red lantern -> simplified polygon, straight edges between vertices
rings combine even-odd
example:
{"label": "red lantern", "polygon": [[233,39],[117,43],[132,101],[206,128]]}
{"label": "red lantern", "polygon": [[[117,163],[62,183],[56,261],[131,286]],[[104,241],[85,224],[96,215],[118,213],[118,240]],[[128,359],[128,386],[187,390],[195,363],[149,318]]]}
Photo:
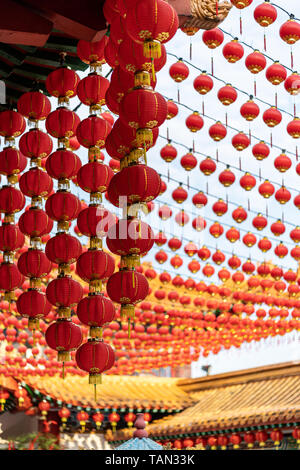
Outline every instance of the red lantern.
{"label": "red lantern", "polygon": [[63,264],[67,264],[74,263],[80,255],[82,251],[81,245],[77,238],[70,235],[70,234],[62,232],[53,237],[47,242],[45,252],[49,260],[59,265]]}
{"label": "red lantern", "polygon": [[233,269],[238,269],[240,267],[241,263],[240,259],[235,255],[233,255],[228,261],[228,265]]}
{"label": "red lantern", "polygon": [[247,68],[251,73],[256,74],[260,73],[266,66],[267,62],[265,56],[262,54],[257,50],[255,50],[255,51],[251,53],[246,57],[245,64]]}
{"label": "red lantern", "polygon": [[49,135],[37,128],[34,128],[22,135],[19,142],[19,146],[22,154],[28,158],[33,159],[42,159],[47,157],[52,151],[53,145],[52,140]]}
{"label": "red lantern", "polygon": [[300,228],[298,225],[295,229],[291,230],[290,234],[290,238],[296,243],[299,243],[300,241]]}
{"label": "red lantern", "polygon": [[167,103],[167,119],[169,120],[175,117],[178,113],[178,107],[172,100],[168,100]]}
{"label": "red lantern", "polygon": [[77,46],[77,54],[81,61],[88,64],[92,67],[98,67],[105,63],[104,54],[104,49],[108,42],[108,36],[105,35],[100,41],[91,41],[79,40]]}
{"label": "red lantern", "polygon": [[26,125],[25,120],[21,114],[15,111],[11,110],[8,110],[0,112],[0,135],[4,137],[6,141],[13,141],[15,138],[20,136],[25,131]]}
{"label": "red lantern", "polygon": [[284,86],[287,92],[292,95],[296,95],[299,93],[300,85],[300,77],[298,73],[294,72],[285,80]]}
{"label": "red lantern", "polygon": [[250,173],[245,173],[245,175],[241,177],[240,182],[241,187],[247,191],[248,191],[252,190],[255,186],[256,185],[256,181],[255,177],[249,174]]}
{"label": "red lantern", "polygon": [[300,138],[300,119],[298,118],[294,118],[287,126],[287,131],[290,136],[296,139],[296,138]]}
{"label": "red lantern", "polygon": [[300,25],[291,17],[290,19],[281,25],[279,32],[281,39],[287,43],[288,44],[292,45],[296,43],[300,38]]}
{"label": "red lantern", "polygon": [[191,171],[193,169],[197,166],[197,159],[192,153],[188,153],[182,157],[180,161],[181,166],[187,171]]}
{"label": "red lantern", "polygon": [[244,49],[242,45],[238,42],[238,39],[234,39],[228,43],[223,47],[223,54],[226,59],[229,63],[235,63],[241,59],[243,57],[244,53]]}
{"label": "red lantern", "polygon": [[195,112],[187,117],[185,123],[187,124],[186,125],[191,132],[197,132],[203,128],[204,122],[202,118],[199,114],[199,113],[195,111]]}
{"label": "red lantern", "polygon": [[80,345],[83,339],[82,334],[81,328],[79,327],[69,320],[63,319],[59,319],[48,327],[45,334],[45,338],[47,343],[50,348],[58,352],[58,361],[66,361],[70,360],[70,352],[77,349]]}
{"label": "red lantern", "polygon": [[109,279],[107,283],[107,292],[112,301],[116,302],[121,304],[121,312],[127,314],[130,319],[134,314],[134,304],[142,301],[148,295],[149,285],[146,277],[141,274],[131,270],[121,270],[121,271],[114,273]]}
{"label": "red lantern", "polygon": [[39,291],[35,289],[31,289],[26,292],[24,292],[19,296],[16,304],[18,312],[21,316],[29,319],[28,324],[29,329],[37,329],[39,324],[39,319],[47,316],[51,309],[51,305],[48,301],[46,295]]}
{"label": "red lantern", "polygon": [[36,122],[40,120],[45,120],[50,112],[51,110],[51,104],[49,99],[42,92],[38,91],[29,91],[29,92],[22,94],[19,99],[17,104],[19,112],[25,117],[31,121]]}
{"label": "red lantern", "polygon": [[277,61],[266,69],[266,76],[267,80],[271,82],[273,85],[277,86],[283,82],[287,77],[287,72],[284,66],[283,66]]}
{"label": "red lantern", "polygon": [[271,226],[270,229],[275,236],[279,236],[283,234],[285,231],[285,226],[279,218],[276,223],[275,221]]}
{"label": "red lantern", "polygon": [[207,176],[208,176],[213,173],[216,169],[216,164],[209,156],[202,161],[201,162],[199,167],[201,172],[202,172]]}
{"label": "red lantern", "polygon": [[64,107],[59,107],[54,111],[49,114],[46,120],[46,127],[47,131],[51,136],[60,140],[64,140],[76,135],[76,131],[80,120],[76,113]]}
{"label": "red lantern", "polygon": [[53,222],[43,210],[32,206],[29,210],[24,212],[19,219],[18,224],[21,232],[33,239],[38,238],[48,233],[52,230],[53,226]]}
{"label": "red lantern", "polygon": [[180,204],[184,202],[187,199],[188,195],[187,191],[181,186],[177,187],[172,193],[172,197],[176,202]]}
{"label": "red lantern", "polygon": [[204,218],[200,216],[198,216],[192,220],[192,226],[195,230],[199,231],[203,231],[205,228],[207,224]]}
{"label": "red lantern", "polygon": [[0,228],[0,250],[6,252],[10,252],[15,251],[22,247],[25,241],[25,237],[16,225],[12,224],[3,224]]}
{"label": "red lantern", "polygon": [[223,87],[219,89],[218,94],[217,93],[218,98],[223,105],[228,106],[236,101],[238,95],[236,90],[229,84],[228,84]]}
{"label": "red lantern", "polygon": [[226,238],[232,243],[233,243],[240,239],[240,234],[238,230],[233,227],[227,231],[226,234]]}
{"label": "red lantern", "polygon": [[180,211],[180,212],[176,214],[175,219],[176,223],[181,226],[182,226],[186,225],[189,221],[189,217],[187,213],[183,210]]}
{"label": "red lantern", "polygon": [[234,220],[238,223],[241,223],[246,220],[247,216],[247,212],[240,206],[232,212],[232,216]]}
{"label": "red lantern", "polygon": [[256,119],[260,112],[259,106],[252,100],[251,99],[249,100],[241,106],[240,110],[240,114],[248,121],[252,121],[255,119]]}
{"label": "red lantern", "polygon": [[101,340],[97,340],[92,338],[88,340],[88,342],[83,344],[77,349],[76,354],[76,361],[77,365],[80,369],[85,371],[89,373],[89,384],[97,384],[101,383],[101,373],[102,373],[108,370],[114,365],[115,359],[115,355],[113,350],[110,345],[105,343]]}
{"label": "red lantern", "polygon": [[282,115],[280,111],[275,107],[271,107],[263,113],[263,118],[264,122],[269,126],[267,127],[274,127],[281,123],[282,117]]}
{"label": "red lantern", "polygon": [[267,432],[263,431],[259,431],[255,433],[255,437],[258,442],[260,447],[263,447],[267,444],[265,444],[268,439],[268,435]]}
{"label": "red lantern", "polygon": [[220,199],[215,203],[213,204],[212,209],[215,213],[217,216],[221,216],[225,214],[226,213],[228,209],[228,205],[221,199]]}
{"label": "red lantern", "polygon": [[264,180],[266,181],[260,185],[258,189],[259,189],[259,193],[265,198],[269,198],[274,194],[275,190],[274,186],[268,180]]}
{"label": "red lantern", "polygon": [[177,156],[177,151],[175,147],[174,147],[169,143],[161,149],[160,154],[161,158],[166,162],[169,163],[173,161]]}
{"label": "red lantern", "polygon": [[47,276],[51,270],[51,263],[43,251],[36,249],[30,249],[23,253],[18,260],[18,268],[21,273],[25,276],[33,279],[40,278]]}
{"label": "red lantern", "polygon": [[284,204],[288,202],[291,198],[291,194],[283,185],[281,188],[277,190],[275,194],[275,198],[280,204]]}
{"label": "red lantern", "polygon": [[73,70],[66,66],[62,66],[52,71],[47,77],[45,85],[47,90],[49,94],[57,98],[59,104],[64,103],[69,101],[69,98],[75,97],[77,94],[77,86],[80,80],[78,74]]}
{"label": "red lantern", "polygon": [[50,196],[47,200],[45,205],[45,209],[47,214],[50,218],[59,222],[63,221],[68,222],[77,218],[81,209],[81,204],[79,199],[74,195],[68,192],[62,191],[58,191]]}
{"label": "red lantern", "polygon": [[221,45],[224,40],[224,35],[222,31],[218,28],[214,28],[209,30],[204,31],[202,35],[202,39],[206,46],[210,48],[210,49],[214,49],[219,46]]}
{"label": "red lantern", "polygon": [[108,248],[112,253],[122,256],[128,257],[129,262],[131,257],[134,260],[139,260],[139,257],[144,255],[149,251],[150,251],[154,243],[154,233],[149,225],[137,219],[130,219],[121,219],[109,229],[106,240]]}
{"label": "red lantern", "polygon": [[95,161],[96,162],[90,162],[80,168],[77,174],[77,182],[80,187],[85,191],[92,194],[95,193],[103,193],[107,191],[109,184],[113,177],[113,172],[110,167],[99,162]]}
{"label": "red lantern", "polygon": [[226,137],[227,133],[226,127],[222,125],[220,121],[217,121],[216,123],[212,125],[209,129],[209,134],[211,138],[215,141],[220,141]]}
{"label": "red lantern", "polygon": [[261,251],[266,252],[271,249],[272,245],[272,243],[265,237],[263,237],[258,243],[258,247]]}
{"label": "red lantern", "polygon": [[250,140],[247,135],[242,132],[237,133],[232,139],[232,144],[235,149],[239,151],[242,151],[246,149],[250,144]]}
{"label": "red lantern", "polygon": [[132,9],[127,10],[125,22],[125,26],[127,33],[133,41],[143,44],[145,57],[160,57],[161,53],[161,43],[165,43],[171,39],[175,34],[178,28],[178,17],[176,12],[172,6],[160,0],[152,0],[146,3],[140,0],[139,0]]}
{"label": "red lantern", "polygon": [[179,59],[176,63],[172,64],[169,69],[169,73],[171,77],[175,82],[180,83],[186,79],[189,75],[189,68],[184,64],[182,60]]}
{"label": "red lantern", "polygon": [[76,136],[78,140],[81,145],[87,148],[96,147],[100,148],[104,148],[106,139],[111,130],[111,126],[108,121],[96,115],[92,115],[80,122],[76,130]]}
{"label": "red lantern", "polygon": [[257,144],[253,146],[252,151],[253,154],[256,159],[260,161],[268,157],[270,153],[270,149],[269,148],[265,143],[266,142],[262,141]]}
{"label": "red lantern", "polygon": [[164,205],[162,206],[161,206],[158,212],[159,217],[164,221],[168,219],[172,216],[172,211],[168,206]]}
{"label": "red lantern", "polygon": [[281,172],[285,172],[291,167],[292,163],[291,159],[284,153],[283,153],[276,157],[274,161],[274,165],[277,170]]}
{"label": "red lantern", "polygon": [[194,205],[198,208],[200,208],[204,207],[207,203],[208,200],[204,193],[201,191],[200,191],[193,196],[192,201]]}
{"label": "red lantern", "polygon": [[248,232],[243,238],[243,242],[247,247],[251,247],[255,245],[257,240],[255,235],[250,232]]}
{"label": "red lantern", "polygon": [[209,231],[210,233],[214,238],[218,238],[223,234],[224,230],[222,226],[217,222],[216,222],[210,226]]}
{"label": "red lantern", "polygon": [[252,225],[258,230],[262,230],[268,225],[268,221],[267,220],[262,214],[258,214],[252,221]]}
{"label": "red lantern", "polygon": [[273,23],[277,18],[277,11],[275,7],[271,5],[268,1],[265,1],[265,2],[257,6],[254,11],[254,19],[263,27],[267,27]]}
{"label": "red lantern", "polygon": [[0,212],[7,214],[13,214],[20,211],[24,208],[25,204],[25,198],[22,192],[12,186],[3,186],[0,190]]}
{"label": "red lantern", "polygon": [[46,295],[49,302],[53,305],[57,307],[68,308],[76,305],[81,300],[83,293],[83,289],[80,283],[67,276],[61,276],[51,281],[48,285],[46,291]]}
{"label": "red lantern", "polygon": [[194,80],[193,85],[196,91],[202,95],[204,95],[208,93],[208,92],[212,90],[214,84],[212,78],[205,73],[200,74],[202,75],[197,76]]}
{"label": "red lantern", "polygon": [[7,176],[9,181],[14,182],[17,178],[12,175],[17,175],[23,171],[26,167],[27,161],[23,154],[20,151],[13,147],[6,147],[0,154],[0,174]]}
{"label": "red lantern", "polygon": [[19,186],[22,193],[29,197],[33,198],[38,197],[45,197],[49,196],[53,189],[53,182],[49,175],[44,171],[39,168],[35,167],[29,170],[22,175],[19,181]]}
{"label": "red lantern", "polygon": [[76,270],[79,277],[97,289],[100,284],[101,287],[101,281],[110,277],[114,273],[115,265],[114,258],[106,252],[100,250],[96,250],[90,249],[80,255],[77,261]]}
{"label": "red lantern", "polygon": [[74,153],[68,150],[64,149],[60,149],[48,156],[46,163],[46,170],[50,177],[58,180],[71,179],[75,177],[77,173],[81,166],[81,161],[79,157]]}
{"label": "red lantern", "polygon": [[182,242],[177,238],[171,238],[168,243],[169,248],[173,251],[175,251],[181,248],[182,244]]}
{"label": "red lantern", "polygon": [[148,202],[154,200],[159,194],[161,187],[161,179],[155,170],[145,165],[139,165],[135,165],[125,168],[120,172],[118,173],[112,178],[108,188],[108,197],[110,202],[117,207],[123,204],[119,199],[121,196],[127,199],[126,204],[133,204],[139,202]]}

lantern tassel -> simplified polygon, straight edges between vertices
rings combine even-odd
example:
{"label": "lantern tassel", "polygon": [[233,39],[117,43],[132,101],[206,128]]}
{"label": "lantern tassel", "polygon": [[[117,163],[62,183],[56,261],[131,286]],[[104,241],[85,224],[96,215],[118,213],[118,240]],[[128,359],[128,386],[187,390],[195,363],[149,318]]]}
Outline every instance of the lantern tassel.
{"label": "lantern tassel", "polygon": [[256,98],[257,94],[257,86],[256,79],[254,79],[254,95]]}
{"label": "lantern tassel", "polygon": [[293,54],[292,45],[291,47],[291,67],[293,70],[294,66]]}
{"label": "lantern tassel", "polygon": [[65,377],[65,364],[63,360],[62,365],[62,378],[64,381]]}
{"label": "lantern tassel", "polygon": [[242,36],[243,33],[242,20],[241,11],[240,13],[240,33]]}
{"label": "lantern tassel", "polygon": [[213,77],[214,75],[214,63],[213,54],[211,57],[211,73]]}
{"label": "lantern tassel", "polygon": [[266,35],[264,31],[264,51],[268,50],[267,49]]}
{"label": "lantern tassel", "polygon": [[155,82],[155,71],[154,62],[154,58],[151,58],[152,75],[152,77],[153,82]]}
{"label": "lantern tassel", "polygon": [[189,57],[190,55],[190,60],[192,60],[192,39],[190,42],[190,52]]}
{"label": "lantern tassel", "polygon": [[131,337],[131,320],[129,316],[128,321],[128,339],[132,338]]}
{"label": "lantern tassel", "polygon": [[94,399],[96,403],[97,401],[97,385],[95,382],[94,387]]}

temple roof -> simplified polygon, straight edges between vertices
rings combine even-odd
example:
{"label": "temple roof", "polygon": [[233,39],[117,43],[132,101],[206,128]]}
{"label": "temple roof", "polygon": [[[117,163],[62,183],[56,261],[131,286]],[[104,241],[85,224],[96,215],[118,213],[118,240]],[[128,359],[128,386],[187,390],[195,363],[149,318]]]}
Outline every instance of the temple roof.
{"label": "temple roof", "polygon": [[30,387],[45,395],[57,400],[77,406],[99,408],[103,409],[108,408],[120,408],[125,407],[130,408],[151,409],[164,410],[168,412],[182,410],[195,403],[195,400],[177,385],[178,379],[174,378],[162,378],[151,376],[104,376],[102,380],[102,384],[97,387],[97,403],[95,403],[94,396],[94,389],[88,382],[87,377],[73,376],[70,375],[63,379],[57,376],[51,377],[44,376],[41,381],[41,378],[32,376],[24,378],[24,382]]}
{"label": "temple roof", "polygon": [[[223,430],[287,423],[300,421],[300,362],[295,362],[246,370],[237,372],[205,377],[198,379],[179,380],[176,384],[189,393],[191,398],[198,401],[197,403],[178,414],[155,421],[146,428],[151,437],[178,435]],[[130,438],[132,430],[125,429],[117,432],[113,439],[119,441]]]}

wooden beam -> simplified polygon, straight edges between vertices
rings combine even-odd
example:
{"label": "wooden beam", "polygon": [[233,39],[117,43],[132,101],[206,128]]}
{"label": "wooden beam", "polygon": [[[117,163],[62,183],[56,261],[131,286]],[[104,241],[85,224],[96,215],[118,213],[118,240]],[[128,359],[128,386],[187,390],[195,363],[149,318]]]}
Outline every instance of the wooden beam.
{"label": "wooden beam", "polygon": [[55,28],[75,38],[90,41],[100,40],[106,32],[106,21],[103,14],[102,8],[104,0],[76,0],[69,1],[53,0],[25,0],[27,5],[29,5],[46,18],[53,22],[54,28]]}
{"label": "wooden beam", "polygon": [[16,1],[10,0],[2,0],[1,4],[0,25],[0,42],[14,44],[21,44],[28,45],[43,46],[52,30],[53,24],[50,20],[41,16],[37,13]]}

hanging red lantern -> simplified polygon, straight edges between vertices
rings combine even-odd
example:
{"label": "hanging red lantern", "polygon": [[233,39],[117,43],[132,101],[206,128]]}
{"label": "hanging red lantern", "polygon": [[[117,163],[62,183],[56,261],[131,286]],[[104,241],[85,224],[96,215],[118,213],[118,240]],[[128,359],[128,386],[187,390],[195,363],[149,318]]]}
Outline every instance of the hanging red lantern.
{"label": "hanging red lantern", "polygon": [[17,250],[23,247],[25,240],[24,234],[20,231],[19,227],[13,224],[3,224],[0,228],[0,250],[6,252],[12,252]]}
{"label": "hanging red lantern", "polygon": [[79,123],[76,130],[76,136],[78,140],[81,145],[87,148],[92,148],[96,147],[100,148],[104,148],[106,139],[111,130],[111,126],[108,121],[96,115],[91,115]]}
{"label": "hanging red lantern", "polygon": [[287,77],[287,71],[284,66],[283,66],[277,61],[266,69],[266,79],[274,85],[277,86],[283,82],[284,82]]}
{"label": "hanging red lantern", "polygon": [[247,135],[242,132],[239,132],[239,133],[232,137],[232,144],[235,149],[239,151],[243,151],[244,150],[250,145],[250,140]]}
{"label": "hanging red lantern", "polygon": [[268,441],[268,435],[266,431],[259,431],[255,433],[255,437],[258,442],[260,447],[264,447],[266,444],[267,439]]}
{"label": "hanging red lantern", "polygon": [[13,183],[17,181],[16,176],[21,173],[25,169],[27,165],[27,161],[24,155],[20,151],[13,147],[5,147],[0,154],[0,174],[7,176],[9,182]]}
{"label": "hanging red lantern", "polygon": [[244,50],[243,46],[239,43],[237,38],[236,38],[223,46],[223,54],[226,60],[230,63],[235,63],[240,60],[243,56],[244,54]]}
{"label": "hanging red lantern", "polygon": [[182,267],[183,262],[182,258],[180,256],[176,255],[175,256],[171,258],[170,262],[172,266],[176,269],[178,269],[181,265]]}
{"label": "hanging red lantern", "polygon": [[143,1],[139,0],[132,9],[127,10],[125,22],[126,31],[133,41],[143,44],[145,57],[155,58],[161,56],[161,44],[169,41],[175,34],[178,28],[178,17],[176,12],[172,6],[160,0],[152,0],[146,4]]}
{"label": "hanging red lantern", "polygon": [[77,174],[77,183],[84,191],[96,196],[97,193],[102,193],[106,192],[114,174],[110,167],[99,162],[95,161],[94,162],[90,162],[80,168]]}
{"label": "hanging red lantern", "polygon": [[299,138],[300,138],[300,119],[296,117],[287,125],[287,131],[290,136],[296,139]]}
{"label": "hanging red lantern", "polygon": [[50,177],[59,180],[70,179],[74,178],[77,174],[81,166],[81,161],[79,157],[74,153],[69,150],[62,148],[53,153],[47,158],[46,163],[46,171]]}
{"label": "hanging red lantern", "polygon": [[68,139],[76,135],[76,131],[80,120],[77,114],[65,107],[60,107],[48,114],[46,121],[46,127],[47,131],[52,137],[56,138],[65,142],[67,138]]}
{"label": "hanging red lantern", "polygon": [[255,235],[250,232],[248,232],[243,238],[243,242],[246,246],[250,248],[255,245],[257,240]]}
{"label": "hanging red lantern", "polygon": [[23,275],[32,279],[38,279],[47,276],[51,270],[51,263],[44,252],[40,250],[36,249],[30,249],[23,253],[18,260],[17,266],[19,270]]}
{"label": "hanging red lantern", "polygon": [[264,141],[260,141],[259,143],[253,146],[252,151],[253,154],[256,159],[260,161],[268,157],[270,153],[270,149],[269,148],[265,143]]}
{"label": "hanging red lantern", "polygon": [[228,205],[221,199],[220,199],[215,203],[213,204],[212,209],[215,213],[217,216],[221,216],[225,214],[226,213],[228,209]]}
{"label": "hanging red lantern", "polygon": [[242,269],[244,273],[248,275],[252,274],[255,270],[255,266],[249,259],[242,265]]}
{"label": "hanging red lantern", "polygon": [[257,50],[254,51],[247,56],[245,60],[245,64],[247,68],[251,73],[256,74],[260,73],[261,71],[265,69],[267,62],[265,56],[262,54]]}
{"label": "hanging red lantern", "polygon": [[233,172],[228,168],[227,167],[224,171],[219,174],[219,180],[222,185],[223,183],[223,186],[228,187],[232,185],[235,181],[235,176]]}
{"label": "hanging red lantern", "polygon": [[299,23],[294,20],[293,15],[291,15],[290,19],[281,25],[279,32],[281,39],[287,43],[287,44],[292,45],[296,43],[300,38],[300,27]]}
{"label": "hanging red lantern", "polygon": [[185,244],[184,251],[187,255],[191,257],[195,255],[198,251],[198,247],[197,246],[194,242],[190,241],[186,246]]}
{"label": "hanging red lantern", "polygon": [[241,223],[246,220],[247,216],[247,213],[245,209],[240,206],[232,212],[232,216],[234,220],[238,223]]}
{"label": "hanging red lantern", "polygon": [[92,73],[85,77],[79,81],[77,89],[78,98],[85,105],[89,106],[90,112],[101,110],[101,108],[105,103],[105,96],[109,86],[110,82],[104,77],[96,73]]}
{"label": "hanging red lantern", "polygon": [[271,107],[263,113],[263,119],[265,123],[269,127],[274,127],[281,123],[282,117],[282,115],[280,111],[275,107]]}
{"label": "hanging red lantern", "polygon": [[11,110],[8,110],[0,112],[0,135],[4,137],[6,141],[14,141],[15,138],[20,136],[25,131],[26,125],[25,120],[21,114],[21,113]]}
{"label": "hanging red lantern", "polygon": [[175,251],[181,248],[182,244],[182,241],[175,237],[174,237],[170,239],[168,243],[168,247],[173,251]]}
{"label": "hanging red lantern", "polygon": [[226,233],[226,238],[232,243],[233,243],[240,239],[240,234],[238,230],[236,228],[232,227]]}
{"label": "hanging red lantern", "polygon": [[265,277],[267,277],[270,273],[270,268],[265,262],[257,267],[257,272],[260,276]]}
{"label": "hanging red lantern", "polygon": [[192,226],[195,230],[199,231],[203,231],[205,228],[207,224],[204,218],[200,216],[198,216],[192,220]]}
{"label": "hanging red lantern", "polygon": [[180,211],[180,212],[175,215],[175,220],[178,225],[182,226],[186,225],[189,221],[189,217],[187,213],[183,210]]}
{"label": "hanging red lantern", "polygon": [[268,221],[267,220],[262,214],[258,214],[252,221],[252,225],[258,230],[262,230],[268,225]]}
{"label": "hanging red lantern", "polygon": [[210,277],[214,274],[215,270],[210,264],[206,264],[203,268],[202,271],[204,276],[209,277]]}
{"label": "hanging red lantern", "polygon": [[283,234],[285,231],[285,226],[279,218],[276,223],[275,221],[271,226],[270,229],[275,236],[279,236]]}
{"label": "hanging red lantern", "polygon": [[101,284],[103,279],[107,279],[114,273],[115,265],[114,258],[110,255],[102,250],[98,250],[90,249],[79,256],[76,267],[76,271],[80,278],[87,282],[89,282],[90,286],[96,289],[101,288]]}
{"label": "hanging red lantern", "polygon": [[299,93],[300,85],[300,77],[298,73],[294,72],[288,77],[287,77],[284,83],[284,86],[287,92],[292,95],[296,95]]}
{"label": "hanging red lantern", "polygon": [[98,338],[101,337],[101,330],[104,325],[113,321],[115,317],[116,312],[113,304],[110,299],[106,298],[103,294],[90,293],[88,296],[81,299],[77,306],[76,312],[79,319],[83,324],[90,327],[90,336]]}
{"label": "hanging red lantern", "polygon": [[291,230],[290,234],[290,238],[296,243],[299,243],[300,241],[300,228],[298,225],[295,229]]}
{"label": "hanging red lantern", "polygon": [[178,113],[178,107],[172,100],[168,100],[167,103],[167,119],[169,120],[175,117]]}
{"label": "hanging red lantern", "polygon": [[288,250],[286,246],[281,243],[280,244],[276,246],[274,251],[277,257],[281,258],[285,257],[288,253]]}
{"label": "hanging red lantern", "polygon": [[216,169],[216,163],[209,157],[206,158],[200,162],[200,166],[199,167],[201,172],[208,176],[213,173]]}
{"label": "hanging red lantern", "polygon": [[228,265],[229,265],[231,269],[237,269],[239,268],[241,264],[241,260],[235,255],[233,255],[228,261]]}
{"label": "hanging red lantern", "polygon": [[188,197],[188,194],[186,190],[181,186],[177,187],[172,193],[172,198],[179,204],[183,203]]}
{"label": "hanging red lantern", "polygon": [[0,190],[0,212],[10,215],[20,211],[24,208],[25,204],[25,198],[22,192],[12,186],[3,186]]}
{"label": "hanging red lantern", "polygon": [[32,122],[36,122],[40,120],[45,120],[50,112],[51,110],[51,104],[49,98],[40,91],[29,91],[29,92],[22,94],[18,100],[17,106],[18,110],[21,114]]}
{"label": "hanging red lantern", "polygon": [[29,329],[38,329],[39,323],[39,319],[46,317],[49,313],[51,309],[51,305],[48,301],[46,295],[36,289],[30,289],[19,296],[16,304],[19,314],[23,317],[28,318],[28,325]]}
{"label": "hanging red lantern", "polygon": [[204,122],[202,118],[199,114],[199,113],[195,111],[195,112],[187,117],[185,123],[188,128],[191,132],[197,132],[203,128]]}
{"label": "hanging red lantern", "polygon": [[254,18],[258,24],[263,27],[267,27],[273,23],[274,23],[277,18],[277,11],[275,7],[269,3],[269,0],[266,0],[265,2],[257,6],[254,11]]}
{"label": "hanging red lantern", "polygon": [[252,99],[249,100],[241,106],[240,110],[240,114],[248,121],[252,121],[257,118],[260,112],[260,108],[259,107]]}
{"label": "hanging red lantern", "polygon": [[121,312],[126,314],[130,319],[134,314],[134,304],[142,301],[147,296],[149,288],[148,282],[145,276],[134,271],[128,270],[121,270],[121,271],[114,273],[109,279],[107,283],[107,292],[112,301],[121,304]]}
{"label": "hanging red lantern", "polygon": [[169,219],[172,215],[172,210],[168,206],[164,205],[159,208],[158,214],[161,219],[164,220],[164,221]]}
{"label": "hanging red lantern", "polygon": [[24,212],[20,217],[18,223],[21,232],[33,239],[35,238],[39,238],[44,235],[52,231],[53,226],[53,222],[48,216],[45,211],[36,207],[31,207],[29,210]]}
{"label": "hanging red lantern", "polygon": [[300,195],[297,195],[294,199],[294,204],[300,211]]}
{"label": "hanging red lantern", "polygon": [[59,319],[48,327],[45,334],[45,338],[47,343],[50,348],[58,352],[58,361],[70,361],[70,352],[77,349],[80,345],[83,339],[82,334],[81,328],[79,327],[69,320],[63,319]]}
{"label": "hanging red lantern", "polygon": [[62,191],[57,191],[48,198],[45,205],[45,209],[47,214],[52,220],[56,220],[59,225],[70,227],[68,222],[77,218],[81,209],[81,204],[79,199],[74,195],[68,192]]}
{"label": "hanging red lantern", "polygon": [[277,170],[281,172],[285,172],[291,167],[292,163],[291,159],[290,159],[284,152],[277,157],[276,157],[274,161],[274,165]]}
{"label": "hanging red lantern", "polygon": [[228,106],[236,101],[238,95],[237,92],[234,87],[233,88],[231,84],[226,84],[226,85],[220,88],[217,95],[219,100],[223,105]]}
{"label": "hanging red lantern", "polygon": [[50,176],[44,171],[37,167],[33,167],[22,175],[19,181],[19,187],[23,194],[27,196],[32,198],[39,197],[48,197],[53,189],[53,182]]}
{"label": "hanging red lantern", "polygon": [[186,79],[189,75],[189,69],[186,64],[181,60],[183,59],[179,59],[176,63],[172,64],[169,69],[169,73],[171,77],[175,82],[180,83]]}
{"label": "hanging red lantern", "polygon": [[208,92],[212,90],[214,84],[212,78],[205,73],[200,74],[202,75],[197,76],[194,80],[193,85],[195,90],[202,95],[204,95],[208,93]]}
{"label": "hanging red lantern", "polygon": [[168,258],[168,255],[162,250],[160,250],[160,251],[156,253],[155,257],[156,261],[160,264],[162,264],[166,262]]}
{"label": "hanging red lantern", "polygon": [[224,39],[224,35],[222,31],[218,28],[214,28],[209,30],[204,31],[202,35],[202,39],[204,43],[208,48],[213,49],[217,48],[218,47],[223,43]]}
{"label": "hanging red lantern", "polygon": [[161,231],[154,237],[154,241],[159,247],[164,245],[167,241],[167,238],[165,234]]}
{"label": "hanging red lantern", "polygon": [[115,355],[113,350],[110,345],[105,343],[101,340],[90,338],[87,342],[83,344],[77,349],[75,358],[77,366],[81,369],[89,373],[89,383],[94,385],[101,383],[101,374],[112,367],[115,361]]}
{"label": "hanging red lantern", "polygon": [[216,222],[210,226],[209,231],[210,233],[214,238],[218,238],[223,234],[224,230],[222,226],[217,222]]}
{"label": "hanging red lantern", "polygon": [[47,242],[45,252],[48,259],[54,263],[59,265],[64,264],[62,265],[70,264],[75,262],[82,252],[82,248],[80,243],[78,239],[74,237],[67,233],[62,232],[57,234],[53,237]]}
{"label": "hanging red lantern", "polygon": [[80,59],[83,62],[90,65],[93,68],[101,67],[100,66],[105,63],[104,54],[104,50],[109,40],[108,36],[104,35],[102,39],[98,41],[91,41],[79,40],[77,44],[77,55]]}
{"label": "hanging red lantern", "polygon": [[271,249],[272,245],[272,243],[265,237],[263,237],[258,243],[258,247],[262,252],[266,252]]}
{"label": "hanging red lantern", "polygon": [[187,153],[181,158],[180,163],[183,168],[187,171],[191,171],[193,169],[197,166],[197,158],[191,153]]}
{"label": "hanging red lantern", "polygon": [[212,125],[209,129],[209,134],[212,139],[217,142],[222,140],[226,137],[227,133],[226,127],[222,125],[220,121],[217,121],[216,123]]}
{"label": "hanging red lantern", "polygon": [[265,198],[269,198],[274,194],[275,190],[274,186],[267,180],[265,180],[259,187],[259,193]]}
{"label": "hanging red lantern", "polygon": [[212,261],[218,265],[222,264],[225,260],[226,259],[224,254],[219,250],[217,250],[212,256]]}
{"label": "hanging red lantern", "polygon": [[159,194],[161,187],[161,179],[155,170],[145,165],[140,164],[124,168],[118,173],[114,175],[110,182],[108,189],[108,197],[110,202],[117,207],[118,207],[124,203],[119,199],[122,197],[127,199],[125,204],[134,204],[140,202],[148,202],[154,200]]}
{"label": "hanging red lantern", "polygon": [[288,202],[291,198],[291,194],[290,191],[285,188],[285,186],[282,186],[281,188],[277,190],[275,194],[275,198],[280,204],[284,204]]}
{"label": "hanging red lantern", "polygon": [[22,135],[19,141],[20,150],[25,157],[35,160],[36,159],[41,159],[45,158],[52,152],[53,146],[52,140],[49,135],[37,128],[34,128]]}
{"label": "hanging red lantern", "polygon": [[256,178],[249,173],[244,173],[246,174],[242,176],[240,180],[240,186],[247,191],[249,191],[253,189],[256,185]]}
{"label": "hanging red lantern", "polygon": [[62,309],[66,314],[70,313],[68,308],[78,304],[82,297],[83,293],[83,289],[80,283],[74,280],[68,276],[62,276],[52,280],[48,285],[46,291],[47,300],[53,305]]}
{"label": "hanging red lantern", "polygon": [[192,201],[194,205],[198,208],[201,208],[207,205],[208,200],[205,194],[201,191],[200,191],[193,196]]}
{"label": "hanging red lantern", "polygon": [[66,423],[71,413],[69,409],[65,407],[59,409],[58,414],[61,419],[63,429],[64,427],[65,429]]}
{"label": "hanging red lantern", "polygon": [[160,154],[161,158],[166,162],[169,163],[173,161],[177,156],[177,152],[176,148],[169,143],[161,149]]}
{"label": "hanging red lantern", "polygon": [[192,260],[188,265],[188,269],[194,274],[200,270],[200,263],[198,261],[194,260]]}
{"label": "hanging red lantern", "polygon": [[77,86],[80,80],[78,74],[73,70],[66,66],[62,66],[54,70],[48,74],[45,85],[48,92],[51,96],[58,98],[58,103],[60,104],[69,102],[69,99],[75,97],[77,94]]}

